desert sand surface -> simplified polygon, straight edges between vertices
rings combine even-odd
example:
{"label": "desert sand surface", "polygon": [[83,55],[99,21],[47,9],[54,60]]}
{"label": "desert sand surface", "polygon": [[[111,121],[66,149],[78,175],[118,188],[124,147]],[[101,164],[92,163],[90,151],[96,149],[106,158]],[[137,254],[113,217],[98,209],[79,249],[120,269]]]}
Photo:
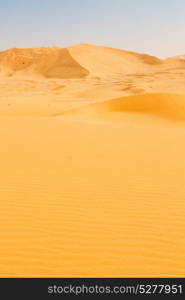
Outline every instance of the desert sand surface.
{"label": "desert sand surface", "polygon": [[0,52],[0,185],[0,277],[183,277],[185,268],[185,70],[185,61],[182,56],[165,59],[161,59],[145,54],[140,54],[123,50],[85,44],[81,44],[67,48],[49,47],[26,49],[12,49]]}

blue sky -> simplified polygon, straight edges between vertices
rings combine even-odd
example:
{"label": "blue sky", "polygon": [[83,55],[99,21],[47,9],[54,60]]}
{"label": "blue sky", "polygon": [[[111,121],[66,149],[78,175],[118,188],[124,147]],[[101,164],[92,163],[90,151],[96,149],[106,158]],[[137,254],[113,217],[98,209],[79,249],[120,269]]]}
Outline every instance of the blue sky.
{"label": "blue sky", "polygon": [[152,54],[161,57],[166,57],[181,54],[185,54],[185,0],[0,0],[0,50],[15,47],[59,46],[67,46],[80,43],[89,43],[120,48]]}

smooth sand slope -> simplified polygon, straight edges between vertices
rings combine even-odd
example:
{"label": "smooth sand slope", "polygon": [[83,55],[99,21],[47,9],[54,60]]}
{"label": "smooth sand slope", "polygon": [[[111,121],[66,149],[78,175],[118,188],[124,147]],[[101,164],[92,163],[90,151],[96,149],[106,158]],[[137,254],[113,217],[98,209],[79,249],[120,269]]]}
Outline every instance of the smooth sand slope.
{"label": "smooth sand slope", "polygon": [[[0,237],[1,241],[0,254],[0,277],[122,277],[126,276],[133,277],[183,277],[185,268],[185,128],[185,69],[182,60],[172,58],[162,61],[156,58],[131,52],[108,48],[88,45],[81,45],[63,49],[59,48],[15,49],[0,54],[0,142]],[[22,60],[24,56],[29,56],[28,61]],[[27,67],[21,66],[24,61]]]}
{"label": "smooth sand slope", "polygon": [[[185,95],[171,94],[145,94],[143,95],[124,97],[103,102],[91,105],[84,109],[83,107],[82,111],[92,109],[93,112],[102,113],[106,116],[107,113],[126,113],[126,112],[130,113],[146,115],[151,115],[178,121],[185,121]],[[120,120],[119,116],[116,115],[117,119]],[[124,116],[121,114],[121,119]]]}

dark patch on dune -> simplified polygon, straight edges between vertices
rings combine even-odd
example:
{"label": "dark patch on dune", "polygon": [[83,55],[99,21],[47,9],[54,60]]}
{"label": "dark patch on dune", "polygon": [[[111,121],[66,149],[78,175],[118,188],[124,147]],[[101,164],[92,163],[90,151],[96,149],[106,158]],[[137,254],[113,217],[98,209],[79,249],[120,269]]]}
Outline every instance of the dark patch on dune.
{"label": "dark patch on dune", "polygon": [[74,60],[67,49],[61,49],[59,54],[57,55],[56,59],[49,64],[48,64],[46,69],[44,70],[43,75],[48,78],[80,78],[88,75],[89,73],[86,69],[81,66],[78,62]]}

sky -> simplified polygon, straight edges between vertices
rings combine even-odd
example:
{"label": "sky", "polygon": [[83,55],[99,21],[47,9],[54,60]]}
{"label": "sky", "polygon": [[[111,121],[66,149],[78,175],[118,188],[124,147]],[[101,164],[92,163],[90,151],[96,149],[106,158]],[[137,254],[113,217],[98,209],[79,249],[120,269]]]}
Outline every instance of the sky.
{"label": "sky", "polygon": [[16,47],[17,48],[22,48],[46,46],[59,46],[64,47],[81,43],[87,43],[124,49],[154,55],[160,57],[167,57],[181,54],[185,54],[185,0],[0,0],[0,50]]}

